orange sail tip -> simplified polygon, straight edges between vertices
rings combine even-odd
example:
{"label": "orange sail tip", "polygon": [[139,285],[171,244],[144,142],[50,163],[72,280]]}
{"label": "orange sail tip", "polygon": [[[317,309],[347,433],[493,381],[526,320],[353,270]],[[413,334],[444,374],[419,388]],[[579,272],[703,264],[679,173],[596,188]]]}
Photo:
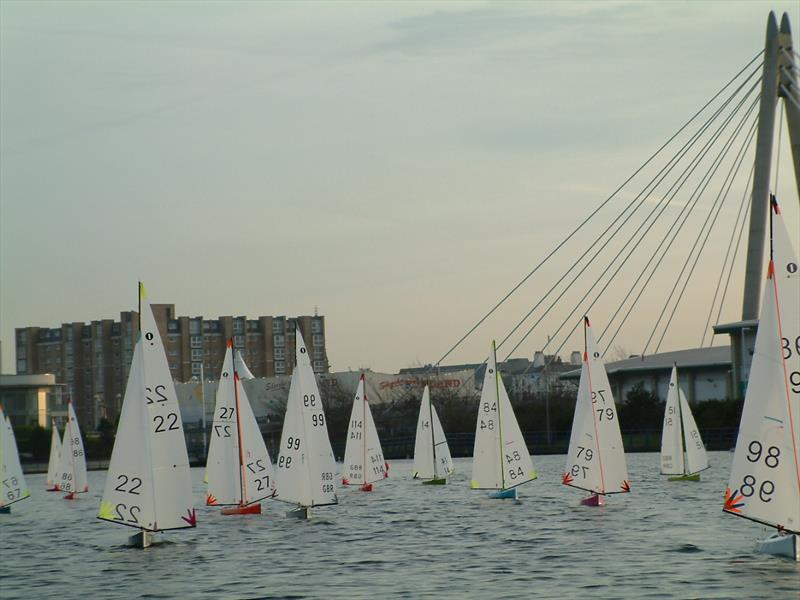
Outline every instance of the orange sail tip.
{"label": "orange sail tip", "polygon": [[781,211],[778,203],[776,197],[772,194],[770,195],[771,205],[773,210],[776,215],[780,215]]}
{"label": "orange sail tip", "polygon": [[588,362],[588,352],[586,351],[584,351],[583,357],[583,361],[586,362]]}
{"label": "orange sail tip", "polygon": [[211,494],[206,494],[206,505],[216,505],[217,503],[217,499]]}
{"label": "orange sail tip", "polygon": [[738,489],[731,492],[730,488],[726,488],[724,506],[724,510],[730,512],[737,514],[741,512],[741,508],[744,506],[744,502],[739,502],[745,498],[741,495],[738,495]]}
{"label": "orange sail tip", "polygon": [[572,483],[573,482],[573,478],[571,474],[568,472],[563,474],[562,479],[562,484],[568,485]]}
{"label": "orange sail tip", "polygon": [[629,481],[625,480],[624,479],[621,485],[621,489],[625,492],[630,492],[631,490]]}
{"label": "orange sail tip", "polygon": [[342,481],[342,485],[349,485],[350,483],[348,479],[347,478],[343,478]]}
{"label": "orange sail tip", "polygon": [[768,264],[768,266],[767,279],[771,279],[774,277],[775,273],[774,261],[770,260]]}
{"label": "orange sail tip", "polygon": [[584,316],[584,322],[585,326],[589,327],[591,326],[590,323],[588,316]]}
{"label": "orange sail tip", "polygon": [[226,343],[227,348],[232,348],[233,344],[233,342],[231,338],[229,338]]}

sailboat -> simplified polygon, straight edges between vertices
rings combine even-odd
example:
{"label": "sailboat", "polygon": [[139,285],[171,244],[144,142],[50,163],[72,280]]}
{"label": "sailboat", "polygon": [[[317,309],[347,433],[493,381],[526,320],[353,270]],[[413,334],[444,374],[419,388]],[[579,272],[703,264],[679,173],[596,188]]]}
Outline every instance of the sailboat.
{"label": "sailboat", "polygon": [[428,485],[446,485],[446,477],[453,473],[454,468],[447,440],[435,409],[430,399],[429,387],[425,385],[423,393],[416,433],[414,456],[414,479],[423,479],[422,483]]}
{"label": "sailboat", "polygon": [[22,471],[15,436],[9,419],[4,415],[1,405],[0,408],[0,514],[7,514],[11,512],[10,506],[31,496]]}
{"label": "sailboat", "polygon": [[76,499],[76,494],[88,492],[87,467],[81,433],[73,406],[71,401],[68,401],[68,417],[64,433],[63,443],[57,468],[54,479],[55,483],[59,490],[68,493],[63,499],[72,500]]}
{"label": "sailboat", "polygon": [[48,492],[55,492],[59,491],[55,478],[61,453],[62,443],[61,438],[54,417],[51,421],[52,432],[51,439],[51,444],[46,483]]}
{"label": "sailboat", "polygon": [[299,327],[296,332],[296,365],[292,373],[276,471],[278,495],[276,499],[298,505],[287,516],[308,519],[311,515],[310,508],[338,504],[335,486],[335,462],[328,434],[325,416],[316,380]]}
{"label": "sailboat", "polygon": [[673,366],[666,403],[661,448],[661,474],[670,476],[667,481],[700,481],[700,472],[708,468],[707,454],[687,400],[678,384],[677,373],[677,367]]}
{"label": "sailboat", "polygon": [[584,329],[585,349],[583,355],[582,368],[565,472],[562,477],[563,484],[590,492],[591,496],[582,500],[582,504],[589,506],[600,506],[604,504],[604,495],[630,492],[630,486],[616,407],[607,376],[591,327],[588,317],[584,317]]}
{"label": "sailboat", "polygon": [[140,334],[135,346],[104,491],[98,515],[99,519],[141,530],[129,538],[129,545],[145,548],[151,545],[154,532],[196,527],[196,514],[193,505],[190,473],[182,420],[176,394],[163,345],[144,286],[139,283]]}
{"label": "sailboat", "polygon": [[477,418],[471,488],[476,489],[490,489],[490,498],[505,499],[518,499],[518,487],[538,477],[504,385],[496,364],[496,348],[493,340],[491,352],[486,367]]}
{"label": "sailboat", "polygon": [[206,496],[206,505],[222,505],[222,515],[249,514],[261,514],[261,500],[276,496],[274,470],[261,433],[240,378],[237,363],[232,356],[232,341],[228,340],[216,394],[216,402],[206,472],[208,479],[208,488]]}
{"label": "sailboat", "polygon": [[771,200],[770,255],[752,361],[730,478],[725,494],[723,511],[775,528],[776,532],[760,543],[758,549],[764,553],[785,556],[800,561],[800,366],[800,274],[798,270],[798,260],[774,196]]}
{"label": "sailboat", "polygon": [[354,400],[348,430],[344,461],[345,475],[342,481],[343,485],[360,485],[360,490],[366,492],[373,492],[373,483],[389,476],[376,427],[372,417],[365,389],[365,376],[361,374]]}

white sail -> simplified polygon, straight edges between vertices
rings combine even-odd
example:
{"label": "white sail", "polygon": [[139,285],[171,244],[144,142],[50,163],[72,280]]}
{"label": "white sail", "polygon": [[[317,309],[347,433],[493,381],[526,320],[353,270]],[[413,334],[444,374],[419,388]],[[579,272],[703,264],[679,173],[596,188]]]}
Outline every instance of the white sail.
{"label": "white sail", "polygon": [[494,342],[485,372],[483,386],[478,412],[473,460],[473,466],[471,488],[476,489],[510,489],[537,478],[528,450],[501,377],[497,370]]}
{"label": "white sail", "polygon": [[276,495],[275,471],[265,444],[264,439],[255,417],[249,400],[240,379],[239,372],[240,365],[246,369],[244,362],[238,363],[234,361],[235,382],[238,391],[239,425],[240,429],[242,470],[244,478],[244,490],[243,505],[251,504]]}
{"label": "white sail", "polygon": [[68,404],[68,418],[65,428],[62,447],[57,469],[55,475],[55,483],[61,491],[72,493],[81,493],[88,492],[87,470],[83,442],[75,412],[71,400]]}
{"label": "white sail", "polygon": [[446,438],[436,411],[430,399],[429,387],[426,385],[423,392],[416,433],[414,459],[414,478],[429,479],[439,479],[449,476],[453,471],[453,464]]}
{"label": "white sail", "polygon": [[617,412],[606,373],[591,328],[588,318],[584,318],[585,344],[581,375],[565,473],[562,478],[563,484],[600,494],[630,492],[630,487]]}
{"label": "white sail", "polygon": [[55,479],[61,454],[61,450],[62,444],[60,435],[54,419],[52,419],[52,425],[51,446],[50,451],[46,483],[49,488],[55,485]]}
{"label": "white sail", "polygon": [[296,365],[292,375],[276,471],[278,495],[277,499],[305,506],[329,505],[338,503],[335,488],[335,462],[328,434],[326,421],[316,381],[302,336],[298,328],[296,335]]}
{"label": "white sail", "polygon": [[387,476],[384,457],[365,391],[364,375],[362,373],[355,395],[348,428],[346,446],[344,458],[344,471],[343,484],[348,485],[361,485],[374,482],[383,479]]}
{"label": "white sail", "polygon": [[667,475],[684,475],[684,457],[680,413],[679,390],[676,367],[673,367],[666,402],[661,445],[661,473]]}
{"label": "white sail", "polygon": [[234,355],[234,366],[239,376],[239,380],[245,380],[254,379],[255,377],[249,369],[246,364],[239,350],[235,350]]}
{"label": "white sail", "polygon": [[682,391],[679,388],[678,392],[680,400],[680,410],[686,455],[685,467],[686,473],[689,475],[698,473],[708,468],[708,460],[705,448],[695,421],[686,398]]}
{"label": "white sail", "polygon": [[140,286],[141,294],[140,336],[135,347],[104,491],[98,515],[100,519],[148,531],[162,531],[196,526],[196,516],[193,506],[190,474],[182,420],[175,390],[160,335],[143,286]]}
{"label": "white sail", "polygon": [[216,401],[214,410],[206,468],[207,487],[206,505],[239,505],[242,500],[241,472],[239,456],[239,440],[236,417],[233,361],[230,344],[225,354],[216,393]]}
{"label": "white sail", "polygon": [[29,497],[30,493],[25,480],[21,466],[15,436],[9,419],[5,416],[0,406],[0,507],[5,507]]}
{"label": "white sail", "polygon": [[779,213],[773,215],[773,259],[769,263],[767,281],[763,292],[758,329],[730,479],[725,497],[724,511],[798,534],[800,530],[800,460],[798,456],[800,429],[800,303],[800,279],[797,256],[792,246],[783,220]]}

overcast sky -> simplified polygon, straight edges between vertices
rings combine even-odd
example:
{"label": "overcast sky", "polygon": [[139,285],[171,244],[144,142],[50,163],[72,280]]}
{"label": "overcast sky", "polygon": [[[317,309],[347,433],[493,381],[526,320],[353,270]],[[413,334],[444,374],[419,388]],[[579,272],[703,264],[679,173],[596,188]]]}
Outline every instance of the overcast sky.
{"label": "overcast sky", "polygon": [[[136,307],[135,280],[143,278],[154,302],[174,302],[178,315],[291,315],[319,313],[326,316],[329,359],[334,370],[363,367],[387,371],[435,361],[498,299],[762,48],[767,11],[789,11],[796,33],[800,28],[797,2],[378,3],[248,2],[4,2],[0,3],[0,333],[3,371],[14,372],[14,327],[111,318]],[[473,336],[448,362],[482,360],[492,338],[501,338],[569,264],[562,258]],[[709,306],[727,238],[720,237],[699,270],[696,302],[678,313],[662,349],[696,346],[700,341],[697,305]],[[639,353],[661,307],[657,299],[642,304],[614,344]],[[779,186],[792,230],[798,231],[798,205],[787,150],[782,151]],[[558,326],[560,316],[537,328],[516,354],[529,357]],[[727,303],[721,321],[740,318],[741,297]],[[592,320],[602,324],[616,306],[599,303]],[[576,336],[561,353],[581,346]]]}

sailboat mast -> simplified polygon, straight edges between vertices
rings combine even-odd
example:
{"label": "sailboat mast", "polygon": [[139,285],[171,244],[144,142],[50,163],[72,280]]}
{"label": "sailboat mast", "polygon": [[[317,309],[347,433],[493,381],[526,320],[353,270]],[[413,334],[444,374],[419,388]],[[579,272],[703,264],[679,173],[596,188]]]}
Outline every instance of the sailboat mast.
{"label": "sailboat mast", "polygon": [[437,479],[436,458],[436,446],[434,433],[433,420],[432,402],[429,391],[428,401],[429,405],[429,425],[431,432],[432,453],[433,461],[433,479]]}
{"label": "sailboat mast", "polygon": [[499,372],[496,357],[496,349],[495,342],[493,339],[492,346],[493,361],[495,366],[494,380],[495,382],[495,392],[496,390],[495,400],[497,403],[498,427],[499,439],[499,453],[501,480],[501,489],[505,490],[505,478],[504,455],[504,449],[502,433],[502,426],[501,405],[499,391]]}
{"label": "sailboat mast", "polygon": [[237,438],[239,461],[240,495],[240,506],[246,505],[246,486],[244,472],[244,463],[242,441],[242,436],[240,414],[238,389],[240,380],[235,363],[233,345],[232,340],[229,340],[232,362],[234,391]]}
{"label": "sailboat mast", "polygon": [[361,380],[364,387],[362,395],[362,438],[363,450],[362,485],[367,485],[367,457],[366,434],[366,426],[367,422],[366,417],[366,388],[363,374],[362,373]]}

